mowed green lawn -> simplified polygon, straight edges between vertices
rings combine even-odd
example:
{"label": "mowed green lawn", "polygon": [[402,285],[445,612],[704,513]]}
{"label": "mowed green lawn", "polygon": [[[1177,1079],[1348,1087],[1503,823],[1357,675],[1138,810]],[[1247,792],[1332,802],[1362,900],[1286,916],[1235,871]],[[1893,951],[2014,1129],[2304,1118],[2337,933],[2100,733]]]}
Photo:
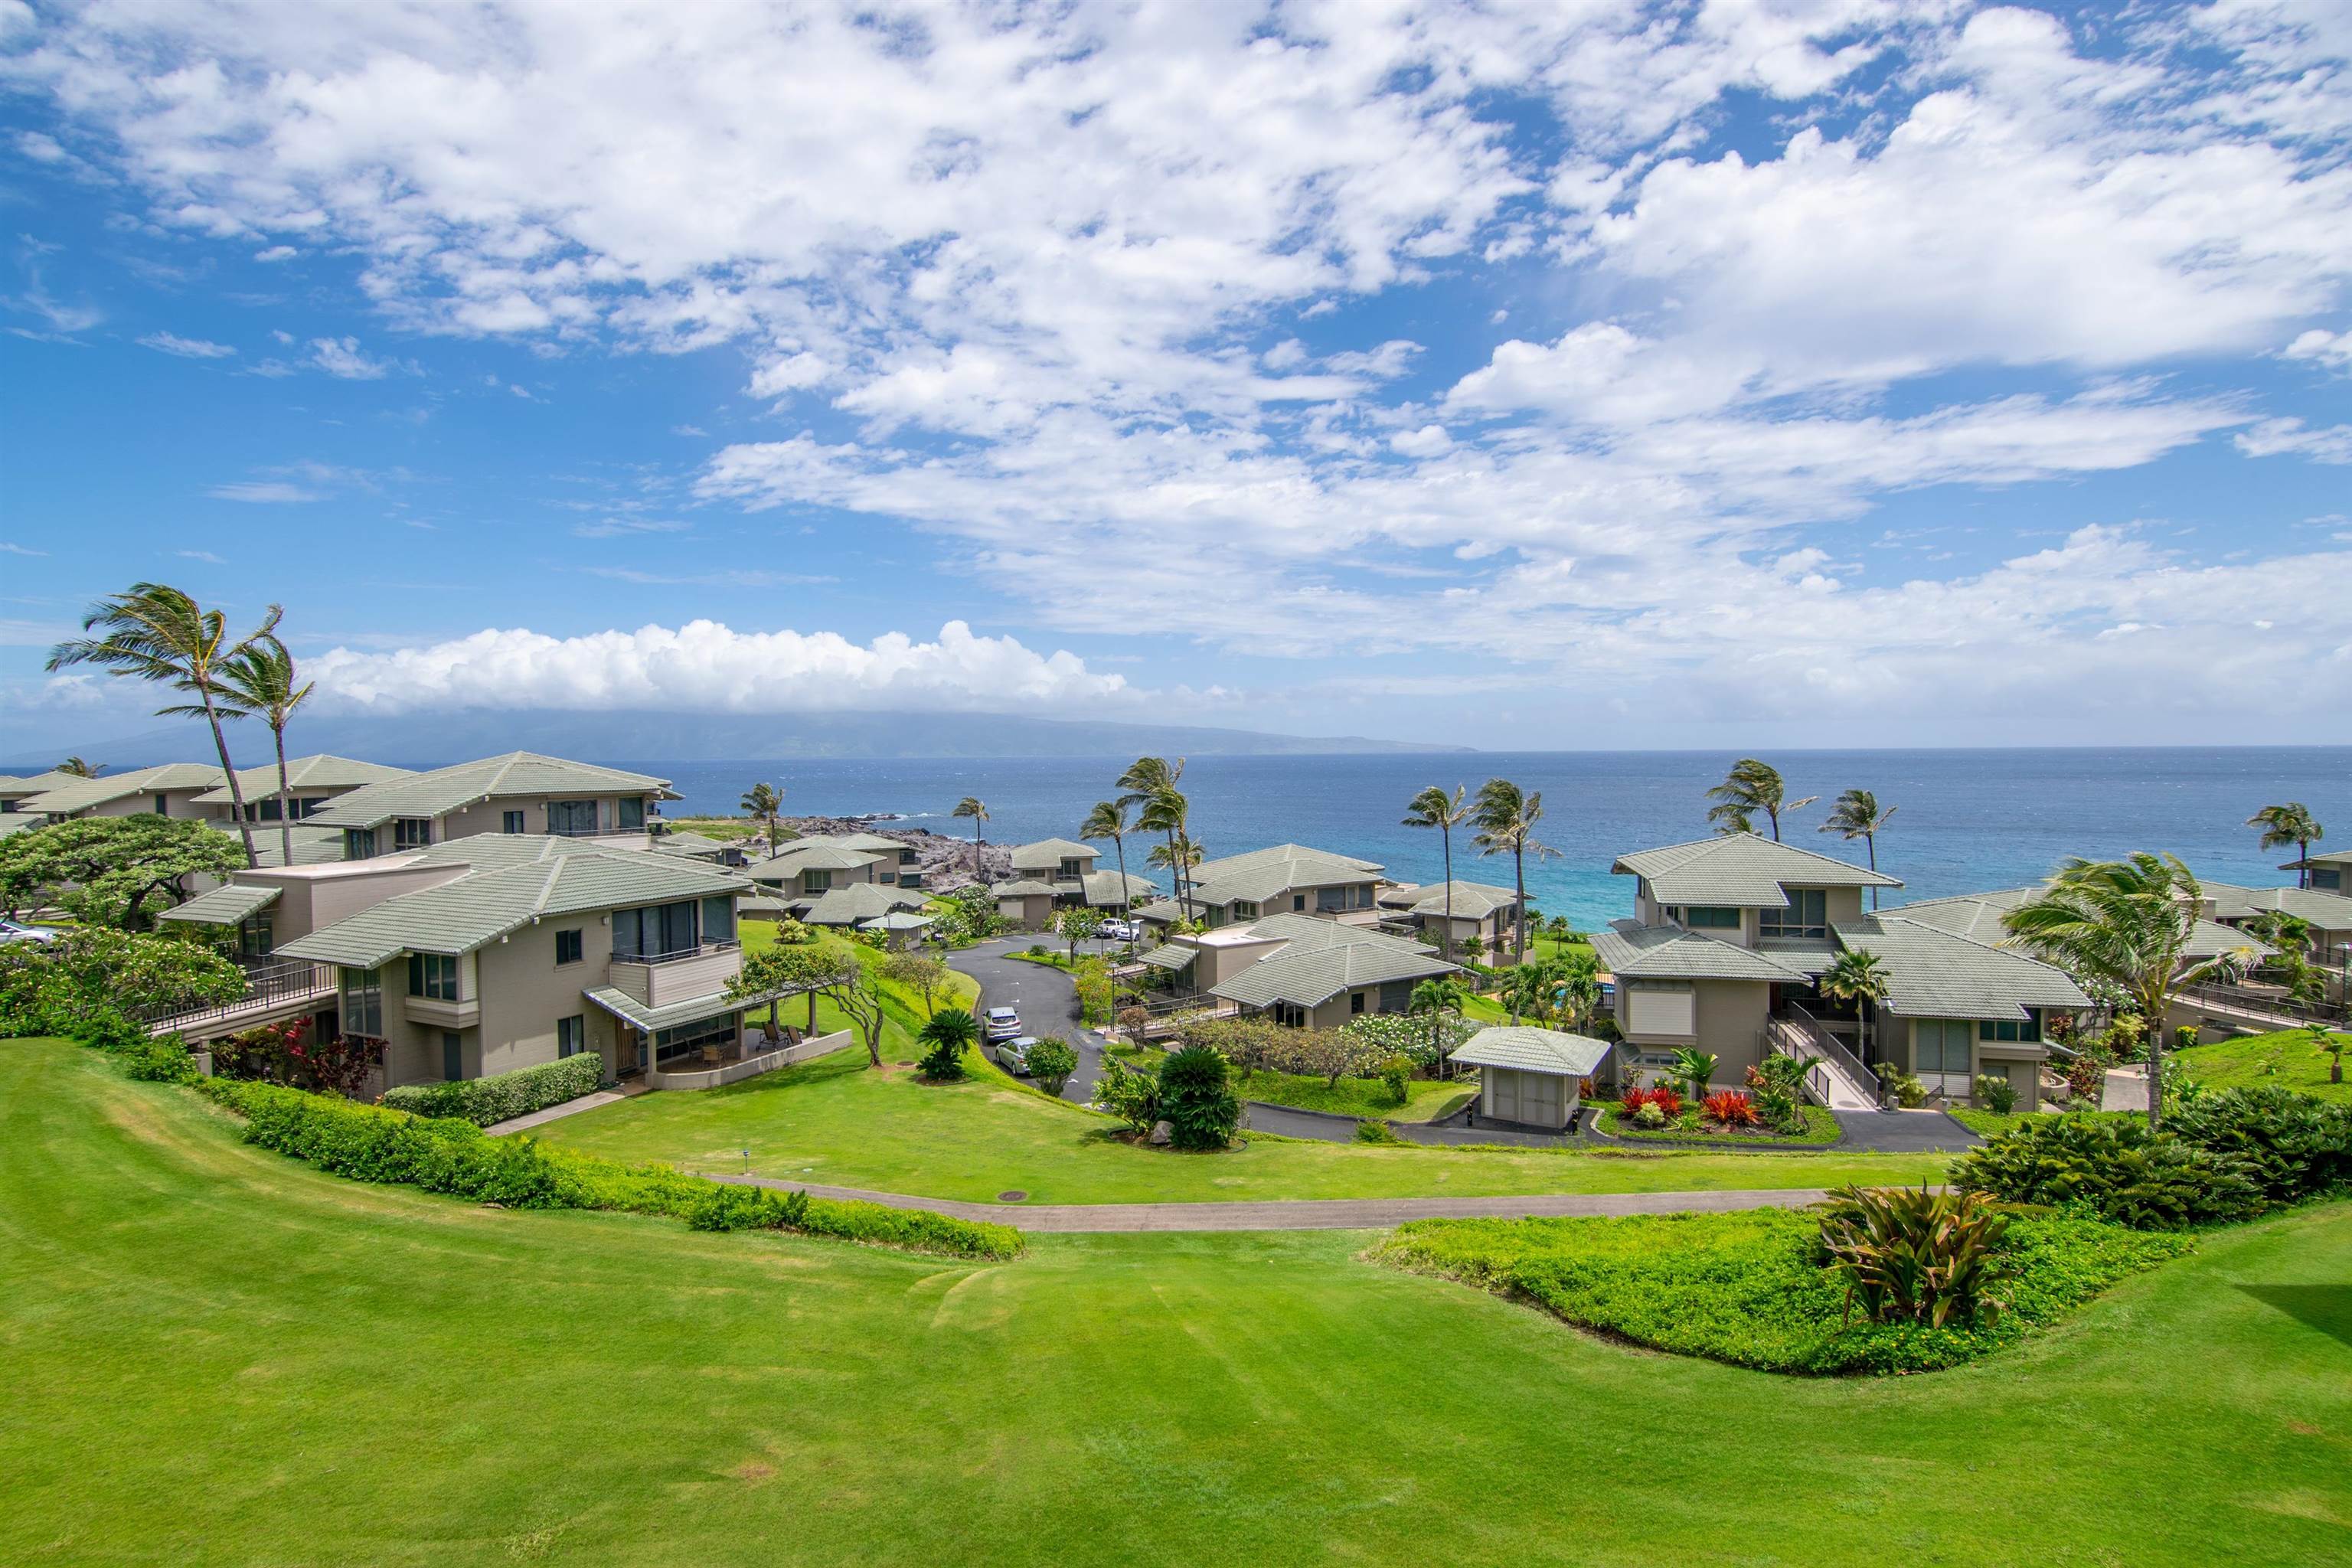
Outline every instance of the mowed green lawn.
{"label": "mowed green lawn", "polygon": [[708,1235],[632,1216],[499,1211],[345,1182],[236,1142],[229,1125],[186,1091],[126,1082],[76,1047],[0,1043],[0,1563],[126,1564],[814,1564],[1329,1563],[2314,1564],[2352,1553],[2352,1205],[2318,1208],[2208,1239],[2200,1255],[2139,1278],[2022,1348],[1962,1370],[1897,1380],[1796,1380],[1619,1348],[1480,1292],[1359,1262],[1364,1234],[1045,1237],[1018,1263],[973,1267],[770,1235]]}
{"label": "mowed green lawn", "polygon": [[[2177,1059],[2190,1075],[2211,1089],[2276,1087],[2340,1101],[2352,1101],[2352,1084],[2332,1083],[2327,1079],[2333,1058],[2308,1028],[2263,1034],[2198,1047],[2177,1053]],[[2352,1055],[2352,1035],[2339,1035],[2347,1055]]]}
{"label": "mowed green lawn", "polygon": [[1947,1158],[1934,1155],[1620,1155],[1612,1152],[1468,1152],[1311,1142],[1248,1135],[1242,1150],[1197,1155],[1139,1147],[1117,1140],[1110,1119],[1014,1086],[998,1069],[974,1061],[975,1078],[957,1085],[926,1085],[908,1068],[868,1069],[864,1052],[854,1049],[712,1091],[652,1093],[548,1123],[536,1131],[548,1141],[632,1161],[662,1161],[692,1171],[753,1173],[873,1190],[985,1202],[1015,1189],[1034,1203],[1080,1204],[1830,1186],[1850,1181],[1915,1182],[1942,1173]]}

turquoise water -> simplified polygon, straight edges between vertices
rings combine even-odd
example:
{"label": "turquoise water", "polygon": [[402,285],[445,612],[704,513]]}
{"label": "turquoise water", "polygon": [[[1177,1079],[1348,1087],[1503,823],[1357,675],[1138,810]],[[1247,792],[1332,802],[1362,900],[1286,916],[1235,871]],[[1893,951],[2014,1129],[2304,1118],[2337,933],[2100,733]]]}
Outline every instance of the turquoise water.
{"label": "turquoise water", "polygon": [[[1829,801],[1846,787],[1867,787],[1898,808],[1878,847],[1879,868],[1907,884],[1889,902],[2031,883],[2066,856],[2109,857],[2138,849],[2169,849],[2206,878],[2258,886],[2292,881],[2242,822],[2261,805],[2300,799],[2343,841],[2352,841],[2352,746],[2295,748],[1796,752],[1771,753],[1794,798],[1817,794],[1824,799],[1784,818],[1787,841],[1860,862],[1863,847],[1817,831]],[[1529,892],[1539,908],[1588,928],[1630,912],[1631,881],[1608,871],[1616,854],[1706,836],[1705,793],[1734,758],[1729,752],[1478,753],[1466,755],[1216,756],[1192,759],[1184,773],[1194,836],[1212,858],[1291,840],[1381,861],[1398,880],[1434,880],[1441,872],[1438,835],[1399,826],[1407,801],[1425,784],[1477,786],[1487,776],[1506,776],[1543,795],[1545,816],[1538,837],[1561,853],[1528,865]],[[967,794],[988,803],[992,843],[1072,836],[1091,804],[1112,795],[1126,757],[732,763],[614,760],[672,780],[685,797],[669,813],[729,812],[755,781],[782,786],[788,814],[896,813],[938,832],[968,835],[971,824],[948,815]],[[1481,859],[1456,832],[1456,876],[1509,885],[1509,858]],[[1129,845],[1137,869],[1145,846]]]}

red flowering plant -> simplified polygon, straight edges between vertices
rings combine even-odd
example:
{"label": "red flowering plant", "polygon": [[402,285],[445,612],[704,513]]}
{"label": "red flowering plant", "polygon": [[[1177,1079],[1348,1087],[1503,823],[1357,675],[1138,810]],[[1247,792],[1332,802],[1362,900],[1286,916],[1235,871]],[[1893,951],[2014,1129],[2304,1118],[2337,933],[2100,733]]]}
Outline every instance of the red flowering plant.
{"label": "red flowering plant", "polygon": [[1648,1102],[1656,1107],[1664,1117],[1672,1120],[1680,1114],[1684,1107],[1684,1099],[1677,1090],[1670,1087],[1661,1086],[1648,1092]]}
{"label": "red flowering plant", "polygon": [[288,1047],[288,1055],[299,1076],[308,1080],[308,1088],[354,1099],[373,1069],[383,1062],[383,1042],[359,1037],[339,1035],[330,1039],[295,1042]]}
{"label": "red flowering plant", "polygon": [[1750,1096],[1744,1091],[1724,1090],[1709,1094],[1703,1102],[1702,1113],[1706,1119],[1727,1128],[1758,1125],[1759,1118]]}

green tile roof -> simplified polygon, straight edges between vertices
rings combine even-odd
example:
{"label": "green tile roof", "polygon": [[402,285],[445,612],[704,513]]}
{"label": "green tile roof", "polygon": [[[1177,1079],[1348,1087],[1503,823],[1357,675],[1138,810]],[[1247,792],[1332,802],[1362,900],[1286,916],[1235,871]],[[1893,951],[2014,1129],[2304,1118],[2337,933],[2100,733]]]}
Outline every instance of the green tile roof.
{"label": "green tile roof", "polygon": [[555,797],[642,795],[669,799],[668,780],[529,752],[518,752],[368,784],[333,801],[306,821],[338,827],[373,827],[397,817],[435,817],[475,803],[501,796]]}
{"label": "green tile roof", "polygon": [[877,864],[881,858],[876,852],[841,847],[827,844],[790,844],[775,856],[753,863],[745,869],[757,880],[776,881],[795,878],[807,869],[853,869]]}
{"label": "green tile roof", "polygon": [[2241,920],[2274,910],[2303,920],[2320,931],[2352,931],[2352,897],[2322,889],[2308,889],[2287,887],[2256,889],[2203,880],[2200,887],[2215,903],[2217,919],[2226,921]]}
{"label": "green tile roof", "polygon": [[801,917],[805,923],[836,926],[854,926],[896,909],[920,908],[925,900],[922,895],[879,884],[862,883],[831,889],[814,899]]}
{"label": "green tile roof", "polygon": [[1614,873],[1633,875],[1648,879],[1654,898],[1664,904],[1763,908],[1786,908],[1785,885],[1806,887],[1900,888],[1900,880],[1831,857],[1742,832],[1620,856],[1612,867]]}
{"label": "green tile roof", "polygon": [[1284,862],[1303,859],[1339,863],[1357,871],[1377,873],[1383,869],[1381,864],[1296,844],[1287,843],[1204,861],[1193,870],[1203,879]]}
{"label": "green tile roof", "polygon": [[1282,939],[1287,945],[1284,952],[1305,952],[1350,945],[1386,947],[1404,953],[1423,954],[1435,951],[1432,946],[1411,938],[1392,935],[1366,926],[1349,924],[1329,918],[1295,912],[1283,912],[1260,918],[1245,929],[1254,936]]}
{"label": "green tile roof", "polygon": [[860,922],[861,929],[875,929],[896,931],[921,930],[934,924],[934,917],[918,914],[901,909]]}
{"label": "green tile roof", "polygon": [[1055,896],[1058,890],[1053,884],[1032,879],[1017,879],[990,886],[989,891],[992,896],[1000,898],[1039,896]]}
{"label": "green tile roof", "polygon": [[1608,1058],[1612,1047],[1607,1042],[1579,1035],[1529,1026],[1492,1026],[1480,1030],[1450,1054],[1456,1064],[1516,1069],[1565,1077],[1584,1077],[1595,1071]]}
{"label": "green tile roof", "polygon": [[614,986],[587,989],[582,994],[590,1003],[646,1032],[699,1022],[723,1014],[746,1011],[794,993],[784,990],[762,992],[739,997],[730,997],[721,990],[654,1007],[645,1005]]}
{"label": "green tile roof", "polygon": [[[1517,905],[1518,894],[1512,889],[1457,880],[1451,884],[1453,917],[1463,919],[1482,919],[1495,911]],[[1402,905],[1408,913],[1443,917],[1446,911],[1447,884],[1442,883],[1409,889],[1410,900]],[[1383,902],[1393,901],[1398,895],[1392,895]]]}
{"label": "green tile roof", "polygon": [[2017,952],[2001,949],[1937,926],[1890,912],[1833,928],[1840,942],[1849,951],[1868,951],[1880,957],[1888,977],[1887,1007],[1906,1016],[1975,1019],[2022,1018],[2027,1006],[2070,1009],[2089,1007],[2091,1000],[2063,971]]}
{"label": "green tile roof", "polygon": [[69,815],[131,795],[167,791],[205,788],[220,783],[225,775],[217,765],[199,763],[168,763],[91,779],[73,778],[25,801],[19,809],[51,814]]}
{"label": "green tile roof", "polygon": [[1127,875],[1123,889],[1120,874],[1116,868],[1088,873],[1084,879],[1084,898],[1087,905],[1100,907],[1121,907],[1159,898],[1159,889],[1148,879],[1132,874]]}
{"label": "green tile roof", "polygon": [[1665,926],[1647,927],[1622,920],[1591,938],[1600,967],[1620,979],[1720,979],[1778,983],[1803,983],[1810,973],[1795,958],[1759,952],[1700,932]]}
{"label": "green tile roof", "polygon": [[1011,852],[1011,864],[1014,870],[1055,870],[1065,858],[1078,858],[1093,860],[1099,853],[1087,844],[1055,837],[1014,847]]}
{"label": "green tile roof", "polygon": [[[1926,924],[1990,945],[2005,943],[2008,933],[2001,918],[2011,910],[2047,890],[2040,885],[1910,903],[1880,912]],[[2238,950],[2269,951],[2263,943],[2213,920],[2199,919],[2191,931],[2186,956],[2199,960]]]}
{"label": "green tile roof", "polygon": [[[393,779],[413,776],[414,771],[323,753],[287,759],[289,793],[299,794],[324,789],[344,791]],[[274,761],[262,766],[236,770],[236,779],[249,802],[264,796],[274,796],[278,787],[278,770]],[[226,784],[194,798],[200,804],[228,805],[234,803]]]}
{"label": "green tile roof", "polygon": [[1178,973],[1190,966],[1200,956],[1200,948],[1186,943],[1162,943],[1139,954],[1139,962],[1172,973]]}
{"label": "green tile roof", "polygon": [[1358,942],[1300,950],[1287,947],[1254,964],[1229,980],[1210,988],[1212,994],[1246,1006],[1266,1006],[1281,1001],[1309,1008],[1349,990],[1459,972],[1455,966],[1402,943]]}
{"label": "green tile roof", "polygon": [[432,888],[399,895],[278,947],[279,955],[371,969],[405,952],[456,955],[475,950],[542,919],[751,890],[751,884],[736,873],[680,858],[591,849],[476,871]]}
{"label": "green tile roof", "polygon": [[254,913],[277,902],[282,891],[277,885],[231,883],[199,895],[161,913],[157,920],[226,926],[236,925]]}

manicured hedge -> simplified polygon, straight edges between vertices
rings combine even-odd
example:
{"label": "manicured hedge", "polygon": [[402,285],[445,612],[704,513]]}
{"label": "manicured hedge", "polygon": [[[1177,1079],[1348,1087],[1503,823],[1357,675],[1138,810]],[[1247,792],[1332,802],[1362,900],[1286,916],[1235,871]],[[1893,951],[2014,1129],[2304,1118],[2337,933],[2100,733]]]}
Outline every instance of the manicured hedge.
{"label": "manicured hedge", "polygon": [[404,1086],[387,1090],[383,1104],[423,1117],[460,1119],[484,1127],[594,1092],[603,1079],[603,1058],[593,1052],[582,1052],[567,1058],[480,1079]]}
{"label": "manicured hedge", "polygon": [[1843,1290],[1823,1272],[1818,1216],[1772,1208],[1750,1212],[1587,1218],[1431,1220],[1402,1225],[1376,1253],[1383,1261],[1536,1301],[1570,1321],[1652,1347],[1772,1372],[1811,1374],[1921,1372],[1958,1364],[2015,1342],[2031,1329],[2054,1321],[2122,1279],[2192,1249],[2188,1237],[2143,1234],[2080,1218],[2021,1215],[2011,1223],[2003,1252],[2016,1272],[1995,1289],[2004,1309],[1989,1323],[1934,1328],[1922,1323],[1876,1324],[1845,1314]]}
{"label": "manicured hedge", "polygon": [[[792,1205],[784,1194],[717,1183],[657,1164],[632,1165],[549,1145],[524,1135],[489,1137],[469,1120],[425,1117],[274,1085],[208,1078],[195,1087],[246,1118],[245,1141],[317,1164],[322,1170],[356,1180],[400,1184],[509,1207],[608,1210],[668,1215],[708,1228],[748,1228],[751,1224],[951,1257],[1005,1259],[1024,1250],[1021,1233],[1010,1226],[863,1203],[805,1198]],[[761,1216],[742,1224],[706,1225],[703,1215],[741,1211]]]}

